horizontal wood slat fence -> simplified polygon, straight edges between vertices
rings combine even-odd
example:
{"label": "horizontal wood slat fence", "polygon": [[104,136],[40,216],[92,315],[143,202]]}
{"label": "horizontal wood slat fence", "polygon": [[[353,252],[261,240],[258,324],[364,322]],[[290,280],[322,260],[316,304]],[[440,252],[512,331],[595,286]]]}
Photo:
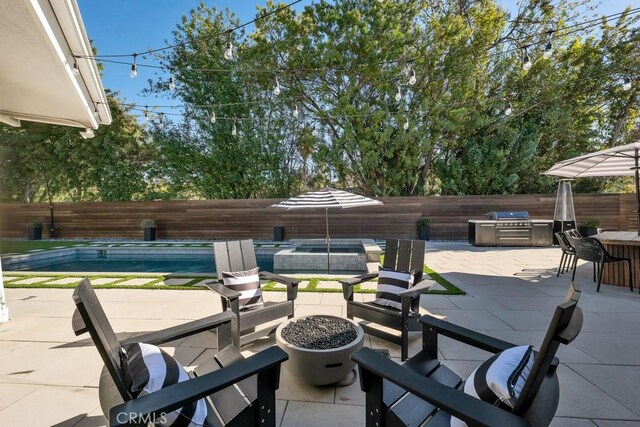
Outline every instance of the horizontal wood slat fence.
{"label": "horizontal wood slat fence", "polygon": [[[324,209],[287,211],[268,207],[281,199],[248,199],[242,200],[114,202],[54,203],[55,238],[142,238],[141,220],[147,218],[154,219],[157,224],[157,238],[162,239],[196,239],[273,238],[273,226],[285,226],[285,239],[298,238],[319,238],[325,235]],[[384,206],[328,211],[331,237],[404,238],[417,238],[416,220],[423,216],[431,218],[431,239],[467,239],[467,219],[482,219],[486,212],[496,210],[527,210],[533,219],[552,219],[555,205],[555,194],[540,195],[409,197],[380,198]],[[603,227],[630,231],[636,228],[635,194],[578,194],[573,196],[578,224],[586,218],[599,218]],[[25,237],[27,222],[38,219],[44,222],[43,238],[50,237],[49,229],[50,219],[48,204],[0,204],[0,237]]]}

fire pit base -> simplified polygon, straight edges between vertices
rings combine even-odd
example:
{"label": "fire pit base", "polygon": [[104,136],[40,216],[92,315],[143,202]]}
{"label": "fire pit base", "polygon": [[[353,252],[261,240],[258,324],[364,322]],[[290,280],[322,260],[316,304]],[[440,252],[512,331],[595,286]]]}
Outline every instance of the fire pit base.
{"label": "fire pit base", "polygon": [[[296,378],[305,383],[312,385],[325,385],[334,384],[339,382],[345,385],[352,383],[355,378],[345,378],[353,371],[355,364],[350,358],[351,354],[363,346],[364,332],[358,324],[348,319],[334,316],[322,315],[313,315],[290,319],[280,325],[276,331],[276,344],[289,354],[289,360],[282,365]],[[283,336],[283,329],[293,322],[309,318],[320,318],[337,326],[349,324],[355,332],[355,338],[350,342],[335,348],[319,349],[299,347],[287,341]],[[305,333],[313,334],[319,331],[306,329]],[[312,328],[326,328],[323,324]]]}

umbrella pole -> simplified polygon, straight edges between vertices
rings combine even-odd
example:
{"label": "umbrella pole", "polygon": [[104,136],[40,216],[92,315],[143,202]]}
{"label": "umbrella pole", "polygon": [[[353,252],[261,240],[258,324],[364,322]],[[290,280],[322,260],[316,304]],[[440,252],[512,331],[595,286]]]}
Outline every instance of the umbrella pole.
{"label": "umbrella pole", "polygon": [[637,204],[636,208],[637,212],[637,228],[638,234],[640,237],[640,189],[639,166],[639,155],[637,147],[635,150],[635,180],[636,200]]}
{"label": "umbrella pole", "polygon": [[326,234],[327,254],[327,273],[331,275],[330,264],[330,238],[329,231],[328,212],[328,208],[325,208],[326,229]]}

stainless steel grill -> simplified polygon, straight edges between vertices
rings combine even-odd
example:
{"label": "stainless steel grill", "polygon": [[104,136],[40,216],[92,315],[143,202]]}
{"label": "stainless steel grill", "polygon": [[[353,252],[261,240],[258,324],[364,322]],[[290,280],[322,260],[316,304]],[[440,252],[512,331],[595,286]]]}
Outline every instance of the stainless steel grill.
{"label": "stainless steel grill", "polygon": [[553,221],[549,220],[531,220],[527,211],[493,211],[486,214],[484,220],[469,220],[469,242],[477,246],[547,246],[551,244],[552,240],[552,229]]}

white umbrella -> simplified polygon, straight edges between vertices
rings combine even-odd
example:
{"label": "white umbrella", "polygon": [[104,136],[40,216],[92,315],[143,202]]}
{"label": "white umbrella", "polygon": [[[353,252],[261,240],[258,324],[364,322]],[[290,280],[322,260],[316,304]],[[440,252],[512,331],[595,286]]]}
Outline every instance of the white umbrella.
{"label": "white umbrella", "polygon": [[330,272],[330,241],[328,215],[329,208],[336,208],[343,209],[368,206],[380,205],[384,204],[379,201],[345,191],[336,189],[330,187],[326,187],[321,190],[310,192],[294,197],[277,204],[272,205],[271,207],[282,208],[289,210],[296,209],[325,208],[327,255],[327,268],[329,274]]}
{"label": "white umbrella", "polygon": [[566,160],[557,163],[550,169],[542,174],[569,178],[611,176],[635,176],[635,183],[637,204],[638,224],[638,233],[640,236],[640,181],[639,172],[640,150],[640,141],[603,150]]}

